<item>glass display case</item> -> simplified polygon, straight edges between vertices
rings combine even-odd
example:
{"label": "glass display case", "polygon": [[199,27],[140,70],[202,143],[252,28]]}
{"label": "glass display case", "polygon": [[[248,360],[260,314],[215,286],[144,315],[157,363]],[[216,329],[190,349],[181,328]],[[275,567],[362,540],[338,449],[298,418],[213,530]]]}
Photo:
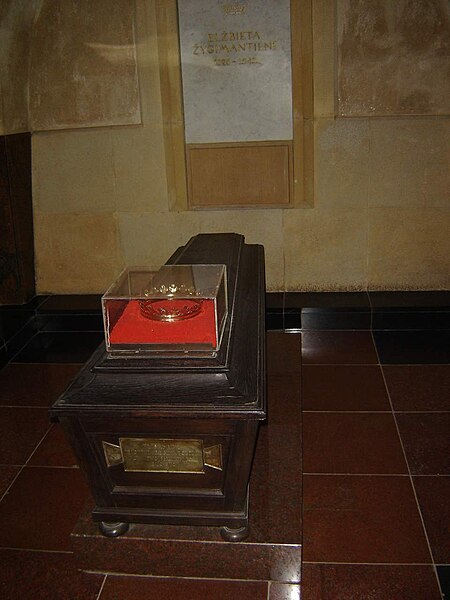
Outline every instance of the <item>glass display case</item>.
{"label": "glass display case", "polygon": [[215,351],[219,349],[227,314],[227,286],[225,265],[191,264],[193,265],[164,265],[159,268],[145,267],[130,267],[124,270],[116,281],[102,297],[102,306],[107,352],[136,353],[159,351],[175,352],[203,351]]}

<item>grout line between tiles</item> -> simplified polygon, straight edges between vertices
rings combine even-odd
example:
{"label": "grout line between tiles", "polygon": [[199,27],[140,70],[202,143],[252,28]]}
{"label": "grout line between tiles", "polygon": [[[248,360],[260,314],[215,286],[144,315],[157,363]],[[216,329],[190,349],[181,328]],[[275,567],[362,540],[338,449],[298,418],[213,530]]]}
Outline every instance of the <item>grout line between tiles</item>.
{"label": "grout line between tiles", "polygon": [[[382,410],[372,410],[368,411],[356,410],[319,410],[308,409],[301,411],[304,413],[312,413],[314,414],[319,413],[346,414],[377,414],[375,415],[384,414],[392,414],[392,411]],[[450,410],[421,410],[399,410],[393,411],[397,414],[415,414],[413,415],[422,414],[446,414],[450,413]]]}
{"label": "grout line between tiles", "polygon": [[[141,574],[137,573],[112,572],[104,571],[86,570],[82,569],[84,573],[98,574],[102,573],[109,577],[143,578],[148,579],[159,579],[170,580],[170,579],[202,581],[219,581],[249,583],[268,583],[272,580],[260,579],[212,577],[211,576],[201,577],[170,575]],[[298,584],[300,582],[290,582],[273,580],[274,583]]]}
{"label": "grout line between tiles", "polygon": [[[35,309],[35,312],[37,312],[37,309],[42,307],[51,297],[51,295],[47,295],[47,297],[46,297],[40,302],[37,305]],[[32,297],[35,298],[36,296]]]}
{"label": "grout line between tiles", "polygon": [[31,410],[29,409],[38,410],[44,410],[48,411],[49,407],[47,406],[34,406],[14,405],[0,405],[0,410],[3,409],[16,409],[21,410],[19,409]]}
{"label": "grout line between tiles", "polygon": [[304,450],[303,437],[304,424],[303,411],[304,374],[303,349],[303,335],[300,335],[299,344],[300,355],[299,360],[300,374],[299,390],[300,412],[300,428],[299,435],[301,436],[300,445],[300,462],[301,484],[301,506],[300,510],[301,520],[300,527],[301,543],[302,547],[300,561],[300,582],[303,582],[303,572],[304,550],[305,545],[304,538],[304,525],[305,519],[304,492],[303,475],[304,461],[303,454]]}
{"label": "grout line between tiles", "polygon": [[55,424],[51,423],[45,434],[37,444],[25,463],[24,466],[27,466],[29,462],[34,455],[42,444],[43,444],[44,440],[53,428]]}
{"label": "grout line between tiles", "polygon": [[[91,354],[89,354],[84,362],[76,363],[71,362],[69,363],[64,361],[63,359],[56,363],[54,358],[52,358],[51,362],[47,362],[45,359],[41,361],[36,362],[36,361],[21,360],[17,360],[11,361],[11,365],[40,365],[42,366],[51,364],[54,365],[58,365],[65,366],[69,364],[80,364],[80,370],[82,366],[86,364],[86,363],[94,352],[98,349],[98,346],[92,350]],[[70,384],[70,379],[69,382]]]}
{"label": "grout line between tiles", "polygon": [[77,466],[73,466],[67,467],[69,466],[53,465],[38,465],[12,464],[0,463],[0,467],[3,468],[20,468],[24,466],[26,466],[29,468],[71,468],[69,469],[76,468],[80,468]]}
{"label": "grout line between tiles", "polygon": [[372,367],[381,370],[382,367],[390,369],[392,368],[396,368],[424,367],[433,367],[448,368],[450,367],[450,363],[406,363],[402,364],[388,363],[382,363],[384,364],[378,363],[312,363],[310,364],[308,363],[304,366],[309,367],[336,366],[363,367]]}
{"label": "grout line between tiles", "polygon": [[100,600],[101,594],[102,596],[103,589],[105,585],[108,576],[105,574],[100,588],[98,593],[96,597],[96,600]]}
{"label": "grout line between tiles", "polygon": [[346,476],[369,477],[409,477],[409,473],[360,473],[338,472],[329,473],[323,472],[308,472],[304,471],[302,475],[325,476],[337,476],[341,477],[343,476],[348,477]]}
{"label": "grout line between tiles", "polygon": [[65,465],[33,465],[29,464],[28,463],[27,468],[36,469],[50,469],[75,470],[79,470],[79,467],[76,465],[69,466]]}
{"label": "grout line between tiles", "polygon": [[391,411],[383,410],[370,410],[365,411],[359,410],[317,410],[307,409],[302,411],[304,413],[310,413],[314,414],[318,413],[321,414],[325,413],[326,414],[330,413],[335,414],[377,414],[375,415],[383,414],[387,414],[392,415]]}
{"label": "grout line between tiles", "polygon": [[371,562],[348,562],[326,561],[308,561],[304,560],[302,564],[314,564],[325,565],[329,564],[336,565],[352,565],[357,566],[361,565],[368,566],[428,566],[433,567],[433,563],[399,563],[391,562],[393,563]]}
{"label": "grout line between tiles", "polygon": [[450,476],[450,474],[448,473],[440,473],[438,474],[415,474],[413,475],[413,479],[416,478],[424,477],[443,478],[449,478]]}
{"label": "grout line between tiles", "polygon": [[[6,404],[8,405],[0,405],[0,410],[4,408],[13,409],[42,409],[48,410],[50,408],[49,406],[41,405],[36,406],[35,404],[34,406],[28,405],[12,405]],[[15,363],[18,364],[27,364],[25,363]]]}
{"label": "grout line between tiles", "polygon": [[21,366],[26,365],[35,365],[58,366],[63,366],[65,367],[69,365],[74,366],[80,366],[80,369],[86,362],[53,362],[55,361],[47,362],[37,362],[33,361],[23,362],[14,362],[13,364],[12,359],[4,366],[17,365]]}
{"label": "grout line between tiles", "polygon": [[[431,546],[420,506],[409,463],[406,453],[402,437],[401,436],[396,414],[391,397],[391,396],[383,368],[381,368],[384,383],[391,408],[393,417],[403,454],[409,474],[410,484],[412,488],[418,512],[422,525],[425,538],[431,558],[433,563],[433,567],[439,590],[443,597],[443,594],[435,563],[433,552]],[[378,359],[381,365],[377,346],[372,331],[372,339]]]}
{"label": "grout line between tiles", "polygon": [[[330,473],[320,472],[305,472],[304,470],[303,475],[322,476],[352,476],[375,477],[408,477],[411,476],[407,473],[356,473],[334,472]],[[421,474],[419,475],[413,475],[413,478],[423,477],[434,478],[450,478],[450,474]]]}
{"label": "grout line between tiles", "polygon": [[31,453],[27,460],[21,467],[16,475],[0,497],[0,504],[9,492],[15,482],[29,462],[32,457],[46,436],[52,428],[53,424],[50,424],[46,431]]}
{"label": "grout line between tiles", "polygon": [[4,492],[0,497],[0,504],[8,493],[14,483],[15,482],[22,471],[24,467],[23,465],[18,471],[14,478],[12,479],[10,483],[6,488]]}
{"label": "grout line between tiles", "polygon": [[410,411],[404,410],[395,410],[397,411],[393,411],[397,414],[415,414],[413,415],[422,414],[446,414],[450,413],[450,410],[408,410]]}
{"label": "grout line between tiles", "polygon": [[31,338],[26,341],[14,355],[9,359],[8,364],[14,361],[14,360],[31,341],[37,336],[39,332],[35,332],[31,337]]}
{"label": "grout line between tiles", "polygon": [[378,363],[319,363],[308,363],[304,365],[307,368],[320,368],[325,366],[330,367],[334,367],[336,366],[341,367],[346,366],[344,367],[366,368],[376,369],[377,371],[381,371],[381,365]]}
{"label": "grout line between tiles", "polygon": [[8,341],[9,342],[10,342],[17,336],[22,332],[26,329],[25,328],[31,324],[35,317],[34,315],[33,315],[29,317],[29,318],[19,329],[15,330],[14,334],[5,340],[4,343],[5,348],[7,348]]}
{"label": "grout line between tiles", "polygon": [[11,547],[6,547],[0,546],[0,550],[5,551],[21,551],[25,552],[44,553],[51,554],[55,553],[59,554],[74,555],[73,551],[61,550],[57,550],[39,549],[33,548]]}
{"label": "grout line between tiles", "polygon": [[[168,543],[175,542],[179,544],[190,544],[195,545],[199,544],[212,545],[223,545],[223,540],[221,539],[214,540],[196,539],[191,539],[187,538],[183,539],[177,538],[163,538],[163,543]],[[300,541],[297,543],[272,542],[271,545],[276,544],[277,548],[292,548],[301,552],[302,545]],[[262,546],[267,548],[268,544],[267,542],[248,541],[248,539],[238,543],[242,547],[247,546],[256,547]],[[140,534],[138,535],[129,535],[128,539],[148,541],[148,538]]]}

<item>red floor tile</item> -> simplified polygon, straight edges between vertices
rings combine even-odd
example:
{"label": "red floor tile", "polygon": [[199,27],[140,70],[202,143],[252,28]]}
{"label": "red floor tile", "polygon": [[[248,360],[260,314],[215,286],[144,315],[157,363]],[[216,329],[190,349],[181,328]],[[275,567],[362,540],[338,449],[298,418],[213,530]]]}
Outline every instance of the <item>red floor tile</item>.
{"label": "red floor tile", "polygon": [[364,365],[373,364],[377,364],[378,360],[371,334],[366,331],[312,331],[302,333],[302,360],[303,364],[358,364]]}
{"label": "red floor tile", "polygon": [[69,537],[83,506],[90,496],[81,473],[78,469],[38,468],[25,468],[13,484],[9,492],[0,503],[0,543],[2,547],[9,548],[57,550],[71,550]]}
{"label": "red floor tile", "polygon": [[28,464],[31,466],[52,466],[77,467],[77,461],[75,457],[60,425],[54,424],[41,443],[33,455]]}
{"label": "red floor tile", "polygon": [[317,366],[305,365],[302,370],[302,401],[304,410],[333,411],[390,411],[391,409],[380,366]]}
{"label": "red floor tile", "polygon": [[300,334],[288,334],[277,332],[269,332],[267,335],[267,370],[269,375],[281,375],[285,374],[300,373],[301,369],[301,338]]}
{"label": "red floor tile", "polygon": [[[370,333],[366,332],[303,332],[303,383],[304,409],[312,411],[342,411],[338,413],[306,412],[303,432],[305,471],[327,473],[370,473],[375,475],[308,475],[304,477],[304,552],[306,560],[318,562],[389,563],[431,563],[416,502],[408,477],[374,474],[407,472],[391,414],[375,414],[391,410]],[[80,470],[51,468],[73,466],[75,460],[58,426],[51,428],[30,461],[0,503],[0,546],[52,550],[70,549],[69,535],[89,494]],[[269,600],[300,599],[310,600],[438,600],[440,596],[433,570],[429,565],[305,564],[302,585],[271,583]],[[16,364],[7,366],[0,374],[1,435],[0,449],[8,464],[23,464],[47,430],[47,410],[5,407],[10,406],[49,407],[78,371],[81,365]],[[95,598],[104,578],[78,573],[69,554],[3,549],[0,553],[0,598],[24,598],[75,598],[79,600]],[[267,582],[203,580],[142,577],[108,576],[100,600],[212,598],[267,599]],[[449,411],[449,365],[445,365],[383,366],[394,408],[398,411]],[[410,465],[414,473],[448,473],[450,414],[396,414]],[[449,563],[448,504],[450,477],[413,477],[418,499],[436,562]],[[300,334],[268,334],[268,371],[275,376],[268,398],[276,402],[286,393],[282,383],[288,374],[296,390],[301,369]],[[274,472],[284,467],[277,454],[289,455],[289,448],[268,446],[265,458]],[[17,467],[3,465],[0,469],[0,493],[19,471]],[[272,407],[270,416],[273,427],[285,427]],[[299,426],[301,416],[292,414],[294,428]],[[348,414],[344,411],[366,411],[371,414]],[[279,494],[275,484],[270,491]]]}
{"label": "red floor tile", "polygon": [[301,585],[297,584],[271,582],[269,589],[269,595],[268,600],[300,600],[304,597],[301,593]]}
{"label": "red floor tile", "polygon": [[122,576],[108,576],[101,595],[101,600],[151,600],[155,599],[162,600],[204,600],[208,599],[221,600],[267,600],[267,582],[226,581],[216,580],[157,578],[150,577]]}
{"label": "red floor tile", "polygon": [[425,526],[432,550],[434,561],[439,564],[450,564],[450,476],[441,477],[428,476],[426,477],[414,477],[413,481],[416,491]]}
{"label": "red floor tile", "polygon": [[4,600],[95,600],[103,582],[104,575],[88,574],[78,571],[71,554],[12,550],[0,550],[0,597]]}
{"label": "red floor tile", "polygon": [[408,366],[383,366],[383,370],[394,409],[398,411],[450,411],[450,365],[420,365]]}
{"label": "red floor tile", "polygon": [[319,564],[304,564],[301,600],[308,600],[441,600],[440,594],[435,574],[431,566],[417,565],[412,566],[404,565],[395,566],[381,565],[341,565]]}
{"label": "red floor tile", "polygon": [[365,413],[303,413],[303,473],[399,474],[407,474],[407,468],[393,416],[389,414]]}
{"label": "red floor tile", "polygon": [[6,490],[20,469],[19,467],[7,466],[2,466],[0,469],[0,498]]}
{"label": "red floor tile", "polygon": [[81,364],[44,364],[10,364],[0,371],[0,405],[7,406],[34,406],[48,407],[59,397],[82,367]]}
{"label": "red floor tile", "polygon": [[431,561],[417,506],[409,478],[402,476],[373,476],[305,475],[304,480],[304,527],[303,532],[304,560],[316,562],[390,563],[427,563]]}
{"label": "red floor tile", "polygon": [[446,413],[397,413],[397,422],[411,472],[418,475],[437,475],[450,474],[450,412]]}
{"label": "red floor tile", "polygon": [[50,427],[49,417],[47,409],[42,408],[18,408],[0,407],[0,464],[5,464],[23,465],[28,459],[30,455]]}

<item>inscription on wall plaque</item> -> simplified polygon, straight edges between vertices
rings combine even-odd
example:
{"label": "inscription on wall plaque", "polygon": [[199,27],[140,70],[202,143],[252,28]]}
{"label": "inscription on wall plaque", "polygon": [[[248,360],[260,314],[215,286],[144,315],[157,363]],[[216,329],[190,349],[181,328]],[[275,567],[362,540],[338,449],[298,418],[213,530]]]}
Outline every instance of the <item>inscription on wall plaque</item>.
{"label": "inscription on wall plaque", "polygon": [[196,439],[171,439],[149,438],[119,438],[119,445],[103,441],[102,444],[106,462],[108,467],[123,465],[124,471],[137,472],[194,473],[205,473],[205,466],[222,471],[222,454],[220,445],[204,448],[202,440]]}
{"label": "inscription on wall plaque", "polygon": [[231,3],[220,0],[178,0],[186,143],[244,142],[253,141],[287,140],[292,139],[291,45],[290,40],[290,0],[249,0],[245,2]]}

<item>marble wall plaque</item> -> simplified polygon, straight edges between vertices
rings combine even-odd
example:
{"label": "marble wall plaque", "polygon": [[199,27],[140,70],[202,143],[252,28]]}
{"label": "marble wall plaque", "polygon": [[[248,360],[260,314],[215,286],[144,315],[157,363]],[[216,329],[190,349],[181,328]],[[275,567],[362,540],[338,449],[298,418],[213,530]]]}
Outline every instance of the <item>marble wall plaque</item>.
{"label": "marble wall plaque", "polygon": [[220,0],[178,0],[186,143],[238,142],[292,139],[291,45],[290,40],[290,0],[249,0],[245,2],[231,3]]}

